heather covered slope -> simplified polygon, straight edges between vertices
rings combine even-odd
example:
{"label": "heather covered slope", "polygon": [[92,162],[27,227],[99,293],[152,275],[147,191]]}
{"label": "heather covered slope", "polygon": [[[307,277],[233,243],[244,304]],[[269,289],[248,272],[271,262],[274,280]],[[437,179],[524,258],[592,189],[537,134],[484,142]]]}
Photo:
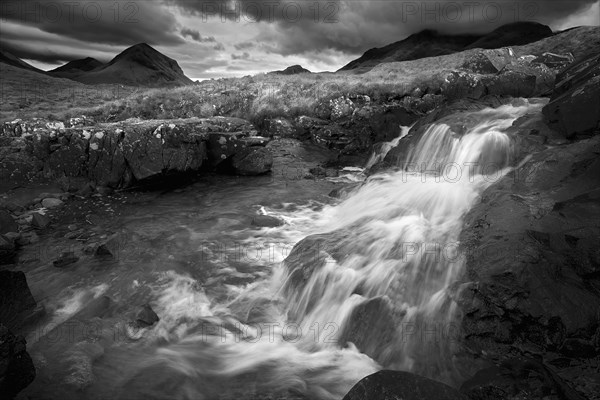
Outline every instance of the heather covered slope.
{"label": "heather covered slope", "polygon": [[35,72],[44,73],[44,71],[32,66],[19,58],[7,52],[0,50],[0,63],[10,65],[19,68],[26,69]]}

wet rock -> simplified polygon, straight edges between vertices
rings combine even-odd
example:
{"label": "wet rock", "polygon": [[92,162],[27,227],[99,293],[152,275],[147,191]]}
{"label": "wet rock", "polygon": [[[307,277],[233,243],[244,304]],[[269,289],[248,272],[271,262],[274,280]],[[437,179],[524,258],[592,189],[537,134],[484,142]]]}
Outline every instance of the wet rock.
{"label": "wet rock", "polygon": [[523,357],[506,359],[497,365],[487,367],[480,370],[472,377],[463,383],[459,390],[471,399],[498,400],[515,399],[557,399],[584,400],[584,397],[572,388],[557,374],[550,368],[538,360]]}
{"label": "wet rock", "polygon": [[279,138],[298,138],[298,131],[292,122],[284,118],[276,118],[265,121],[266,128],[265,129],[268,136]]}
{"label": "wet rock", "polygon": [[10,232],[18,232],[18,225],[8,211],[0,209],[0,234],[4,234]]}
{"label": "wet rock", "polygon": [[487,76],[482,79],[482,81],[486,88],[486,93],[490,95],[500,95],[518,97],[531,97],[535,95],[537,79],[537,74],[533,71],[525,71],[521,70],[505,69],[500,74]]}
{"label": "wet rock", "polygon": [[24,338],[20,336],[16,336],[4,325],[0,323],[0,392],[5,399],[12,399],[35,379],[36,371],[32,360],[26,349],[26,342]]}
{"label": "wet rock", "polygon": [[360,127],[362,121],[368,125],[369,139],[370,143],[384,141],[390,141],[399,136],[401,131],[400,126],[411,126],[420,116],[400,105],[388,105],[380,106],[368,105],[360,109],[357,109],[352,117],[352,125]]}
{"label": "wet rock", "polygon": [[566,138],[571,138],[577,135],[583,136],[598,133],[600,129],[600,53],[596,53],[573,64],[556,76],[555,88],[550,101],[542,111],[552,127],[561,132]]}
{"label": "wet rock", "polygon": [[327,195],[330,197],[341,199],[343,199],[347,197],[349,193],[350,193],[358,187],[361,185],[359,184],[351,184],[338,188],[334,189]]}
{"label": "wet rock", "polygon": [[[579,357],[591,351],[592,334],[596,330],[598,306],[582,307],[581,304],[600,305],[600,297],[596,289],[600,260],[586,239],[596,240],[600,235],[600,213],[596,205],[600,198],[600,161],[597,155],[600,151],[600,136],[557,146],[537,152],[515,172],[499,180],[482,194],[481,203],[476,204],[466,216],[460,242],[466,254],[466,278],[473,284],[472,289],[459,291],[456,300],[464,314],[461,318],[461,340],[473,351],[492,352],[500,356],[509,355],[515,342],[525,343],[544,351],[563,349],[570,355]],[[573,340],[564,337],[578,337]]]}
{"label": "wet rock", "polygon": [[110,236],[107,240],[102,243],[95,245],[93,252],[98,257],[105,258],[105,257],[117,259],[121,250],[121,242],[120,238],[118,234],[115,234]]}
{"label": "wet rock", "polygon": [[148,327],[153,325],[160,320],[158,316],[154,311],[149,304],[144,304],[140,309],[136,316],[135,322],[136,326],[141,328],[144,327]]}
{"label": "wet rock", "polygon": [[567,338],[559,349],[560,353],[568,357],[575,358],[592,358],[598,355],[598,353],[592,341],[582,339],[578,338]]}
{"label": "wet rock", "polygon": [[341,346],[345,346],[349,342],[353,343],[362,353],[366,354],[381,365],[388,365],[394,352],[396,344],[394,340],[396,336],[396,327],[400,326],[403,314],[396,312],[391,302],[387,296],[383,296],[370,299],[360,304],[354,308],[341,332],[338,342]]}
{"label": "wet rock", "polygon": [[574,61],[574,57],[571,53],[565,54],[557,54],[548,52],[544,52],[541,56],[536,57],[530,61],[533,63],[540,63],[545,65],[550,68],[557,69],[562,69],[568,66]]}
{"label": "wet rock", "polygon": [[241,175],[258,175],[270,172],[273,164],[273,155],[268,149],[259,147],[252,147],[241,150],[234,155],[231,162],[234,172]]}
{"label": "wet rock", "polygon": [[506,66],[517,59],[511,48],[502,48],[498,49],[490,49],[482,50],[474,54],[463,64],[463,68],[479,74],[494,74],[500,72]]}
{"label": "wet rock", "polygon": [[295,119],[295,124],[298,130],[298,139],[307,139],[312,137],[313,132],[329,124],[329,122],[323,119],[316,118],[308,116],[300,116]]}
{"label": "wet rock", "polygon": [[57,260],[53,261],[53,263],[54,267],[61,268],[65,267],[71,264],[75,263],[80,259],[73,253],[75,252],[63,252],[59,257]]}
{"label": "wet rock", "polygon": [[26,184],[40,177],[44,162],[24,152],[18,152],[4,155],[0,157],[0,181],[10,182],[14,184]]}
{"label": "wet rock", "polygon": [[366,377],[359,381],[346,395],[342,400],[396,400],[400,399],[405,400],[467,400],[467,397],[451,387],[442,383],[417,375],[407,372],[400,371],[382,370]]}
{"label": "wet rock", "polygon": [[0,319],[9,329],[17,329],[29,314],[34,312],[36,307],[36,302],[31,293],[24,273],[20,271],[0,271]]}
{"label": "wet rock", "polygon": [[61,206],[63,203],[63,201],[59,199],[55,198],[46,198],[42,200],[41,203],[44,208],[53,208]]}
{"label": "wet rock", "polygon": [[46,216],[40,213],[33,213],[32,216],[31,226],[36,229],[44,229],[49,226],[50,222],[50,219]]}
{"label": "wet rock", "polygon": [[96,188],[96,192],[104,196],[110,195],[114,193],[114,189],[110,187],[104,186],[97,186]]}
{"label": "wet rock", "polygon": [[39,238],[35,231],[30,231],[28,232],[24,232],[21,236],[17,241],[17,245],[24,246],[28,244],[33,244],[39,242]]}
{"label": "wet rock", "polygon": [[13,263],[12,262],[16,254],[16,250],[15,246],[14,241],[10,239],[4,235],[0,235],[0,265]]}
{"label": "wet rock", "polygon": [[269,216],[265,215],[258,215],[253,217],[251,224],[254,226],[263,227],[276,227],[284,225],[284,221],[276,217]]}

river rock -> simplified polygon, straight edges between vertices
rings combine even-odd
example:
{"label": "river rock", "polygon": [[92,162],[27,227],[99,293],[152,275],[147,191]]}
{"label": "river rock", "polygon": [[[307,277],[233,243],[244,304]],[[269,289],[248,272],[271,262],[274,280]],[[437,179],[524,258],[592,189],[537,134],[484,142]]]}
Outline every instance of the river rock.
{"label": "river rock", "polygon": [[112,258],[118,258],[122,247],[119,234],[113,234],[106,240],[102,243],[95,245],[93,250],[94,254],[98,257],[105,258],[105,257]]}
{"label": "river rock", "polygon": [[154,311],[149,304],[144,304],[140,309],[136,316],[135,322],[138,327],[148,327],[153,325],[160,320],[158,316]]}
{"label": "river rock", "polygon": [[36,370],[32,360],[26,349],[26,340],[21,336],[16,336],[4,325],[0,322],[0,392],[3,398],[10,399],[14,398],[17,394],[31,383],[36,378]]}
{"label": "river rock", "polygon": [[31,226],[36,229],[43,229],[47,227],[50,223],[50,219],[46,216],[40,213],[33,213],[32,216]]}
{"label": "river rock", "polygon": [[403,314],[395,311],[393,305],[387,295],[370,299],[360,304],[353,309],[345,325],[343,327],[338,342],[341,346],[345,346],[349,342],[353,343],[362,353],[366,354],[381,365],[388,365],[394,353],[394,349],[396,345],[395,340],[397,333],[397,327],[400,327]]}
{"label": "river rock", "polygon": [[366,377],[359,381],[346,395],[342,400],[451,400],[469,400],[466,396],[449,386],[439,382],[417,375],[408,372],[387,370],[382,370]]}
{"label": "river rock", "polygon": [[268,149],[260,147],[250,147],[237,152],[232,159],[232,167],[237,174],[244,175],[258,175],[267,173],[271,170],[273,163],[273,155]]}
{"label": "river rock", "polygon": [[53,208],[61,206],[63,203],[63,201],[59,199],[55,198],[44,198],[41,203],[43,207],[48,208]]}
{"label": "river rock", "polygon": [[59,257],[57,260],[53,261],[53,263],[54,267],[61,268],[65,267],[78,261],[80,259],[73,253],[75,252],[63,252]]}
{"label": "river rock", "polygon": [[9,212],[5,210],[0,209],[0,234],[4,234],[10,232],[18,232],[18,225]]}
{"label": "river rock", "polygon": [[276,217],[265,215],[258,215],[253,217],[251,224],[254,226],[261,227],[276,227],[284,225],[284,221]]}

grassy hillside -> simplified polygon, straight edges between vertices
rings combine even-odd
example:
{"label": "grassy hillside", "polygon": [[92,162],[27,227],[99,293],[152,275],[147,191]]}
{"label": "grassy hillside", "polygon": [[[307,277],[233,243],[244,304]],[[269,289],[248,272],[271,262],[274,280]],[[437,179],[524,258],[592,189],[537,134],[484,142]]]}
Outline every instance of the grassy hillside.
{"label": "grassy hillside", "polygon": [[87,108],[97,106],[116,99],[124,97],[136,91],[136,89],[111,85],[92,86],[86,85],[67,79],[53,77],[2,63],[0,63],[0,95],[2,100],[0,104],[0,120],[5,121],[17,118],[42,117],[54,116],[63,112],[79,107]]}
{"label": "grassy hillside", "polygon": [[[444,71],[458,68],[477,50],[473,49],[458,53],[410,61],[386,63],[377,66],[370,71],[360,75],[348,72],[292,75],[264,74],[251,77],[222,79],[205,81],[200,84],[167,89],[133,89],[114,85],[98,86],[88,86],[69,80],[52,78],[20,69],[14,78],[15,68],[1,64],[3,76],[13,76],[8,79],[2,78],[3,94],[8,100],[2,102],[2,121],[17,117],[50,116],[61,119],[84,114],[93,117],[99,121],[116,121],[133,117],[166,119],[170,118],[205,117],[216,115],[238,116],[260,123],[265,117],[280,116],[314,115],[314,110],[320,101],[343,95],[359,94],[369,96],[375,102],[388,101],[390,97],[397,99],[424,84],[431,87],[439,87]],[[548,51],[559,53],[571,52],[577,57],[600,47],[600,28],[585,27],[571,30],[531,44],[513,47],[516,55],[539,54]],[[50,95],[36,96],[37,86]],[[10,68],[11,74],[3,73]]]}

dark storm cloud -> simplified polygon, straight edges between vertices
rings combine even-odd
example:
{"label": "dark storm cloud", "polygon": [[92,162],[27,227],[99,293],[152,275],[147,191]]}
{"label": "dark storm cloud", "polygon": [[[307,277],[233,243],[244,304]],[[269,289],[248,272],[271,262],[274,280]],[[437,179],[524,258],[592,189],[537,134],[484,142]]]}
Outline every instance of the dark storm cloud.
{"label": "dark storm cloud", "polygon": [[[55,35],[53,45],[62,38],[66,41],[70,38],[89,43],[100,43],[114,45],[131,45],[142,41],[152,45],[178,45],[186,42],[179,34],[175,16],[161,3],[154,1],[96,1],[86,0],[82,1],[70,0],[50,1],[22,0],[3,0],[0,4],[0,17],[3,22],[10,22],[37,28],[41,31]],[[16,56],[43,61],[49,61],[41,47],[38,55],[15,49]],[[5,44],[4,38],[0,37],[0,41]]]}
{"label": "dark storm cloud", "polygon": [[2,49],[23,59],[31,59],[54,65],[60,65],[70,60],[81,58],[81,54],[78,53],[78,50],[73,51],[65,48],[63,51],[42,51],[38,48],[32,48],[26,45],[18,44],[8,41],[2,41]]}
{"label": "dark storm cloud", "polygon": [[488,32],[504,24],[521,20],[532,20],[552,26],[574,14],[586,9],[599,0],[495,0],[463,1],[441,0],[406,1],[388,0],[329,0],[307,1],[277,0],[241,0],[237,1],[219,0],[167,0],[167,2],[203,19],[218,18],[225,22],[271,24],[275,29],[264,29],[256,39],[267,43],[273,53],[284,55],[303,54],[317,50],[331,49],[347,53],[359,53],[370,47],[380,46],[402,39],[411,34],[426,28],[433,28],[445,33]]}
{"label": "dark storm cloud", "polygon": [[181,34],[185,37],[189,37],[195,41],[203,43],[215,43],[216,39],[212,36],[204,37],[196,30],[194,30],[190,29],[185,27],[181,29]]}

